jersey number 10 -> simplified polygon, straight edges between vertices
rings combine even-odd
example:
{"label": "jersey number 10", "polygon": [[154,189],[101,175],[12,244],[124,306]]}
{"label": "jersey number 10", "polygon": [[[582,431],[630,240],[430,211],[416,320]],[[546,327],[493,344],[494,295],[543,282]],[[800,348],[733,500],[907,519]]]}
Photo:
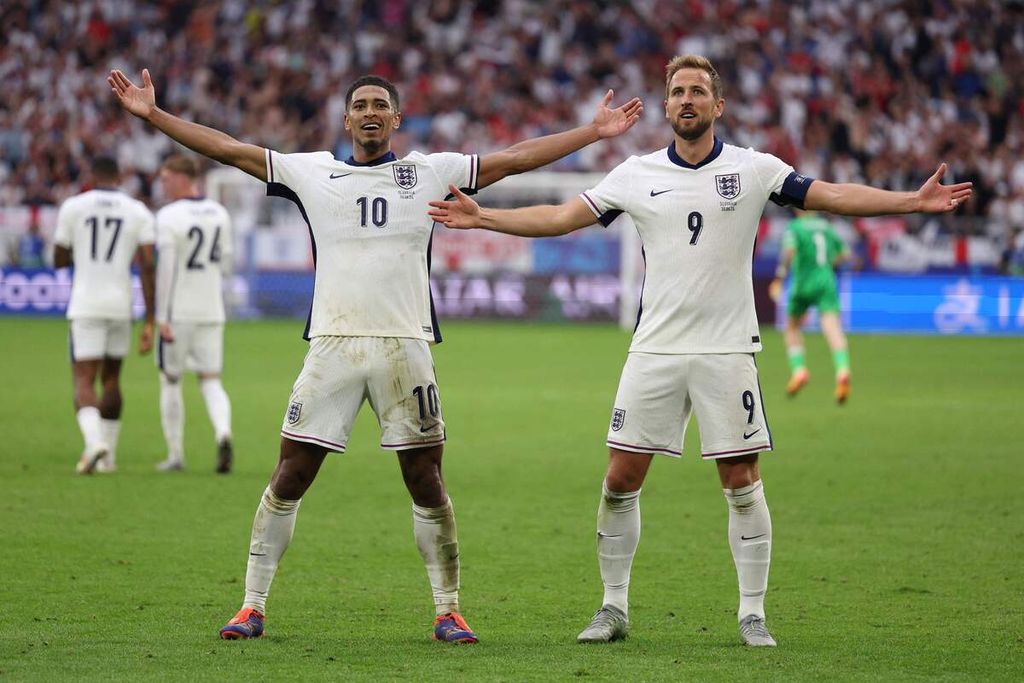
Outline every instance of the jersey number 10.
{"label": "jersey number 10", "polygon": [[386,199],[382,197],[377,197],[370,201],[369,198],[364,196],[359,198],[356,202],[360,209],[360,227],[367,227],[367,220],[371,220],[374,226],[380,228],[386,226],[388,219],[388,204]]}

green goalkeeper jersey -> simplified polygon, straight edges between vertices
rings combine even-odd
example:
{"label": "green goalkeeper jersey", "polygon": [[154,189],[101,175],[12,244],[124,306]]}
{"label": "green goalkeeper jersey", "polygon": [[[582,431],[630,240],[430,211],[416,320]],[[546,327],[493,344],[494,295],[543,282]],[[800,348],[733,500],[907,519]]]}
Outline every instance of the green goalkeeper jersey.
{"label": "green goalkeeper jersey", "polygon": [[794,248],[794,256],[791,264],[792,284],[793,289],[801,289],[807,285],[821,286],[828,283],[834,286],[835,280],[834,263],[836,259],[845,249],[844,244],[836,234],[827,220],[815,215],[808,215],[795,218],[788,224],[783,240],[783,248]]}

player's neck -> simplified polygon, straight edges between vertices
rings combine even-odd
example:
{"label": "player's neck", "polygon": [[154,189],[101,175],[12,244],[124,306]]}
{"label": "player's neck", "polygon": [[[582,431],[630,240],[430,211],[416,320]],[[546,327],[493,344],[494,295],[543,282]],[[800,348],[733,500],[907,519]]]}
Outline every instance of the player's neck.
{"label": "player's neck", "polygon": [[353,148],[352,157],[355,162],[362,164],[366,164],[382,157],[390,153],[390,144],[388,143],[377,145],[368,145],[366,146],[356,143]]}
{"label": "player's neck", "polygon": [[692,165],[697,165],[709,156],[713,151],[715,144],[715,139],[713,128],[709,128],[701,137],[695,140],[686,140],[676,135],[674,144],[677,155],[684,161]]}

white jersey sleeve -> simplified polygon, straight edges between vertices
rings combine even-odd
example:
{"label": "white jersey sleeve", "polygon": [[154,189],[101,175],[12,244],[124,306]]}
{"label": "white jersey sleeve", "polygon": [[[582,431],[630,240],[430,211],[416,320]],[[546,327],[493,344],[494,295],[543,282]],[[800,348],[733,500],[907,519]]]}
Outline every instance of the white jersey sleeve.
{"label": "white jersey sleeve", "polygon": [[73,245],[73,237],[74,231],[73,227],[75,220],[74,202],[68,200],[61,204],[58,211],[57,218],[57,223],[53,239],[56,246],[61,246],[70,249]]}
{"label": "white jersey sleeve", "polygon": [[801,209],[808,189],[813,179],[798,173],[788,164],[773,155],[759,152],[748,148],[755,176],[767,198],[777,204],[784,206],[790,205]]}
{"label": "white jersey sleeve", "polygon": [[630,208],[632,185],[632,176],[629,169],[636,163],[636,157],[631,157],[624,162],[615,167],[597,186],[584,192],[580,196],[583,200],[594,213],[600,223],[607,227],[621,212],[630,213]]}
{"label": "white jersey sleeve", "polygon": [[449,184],[453,185],[461,190],[469,190],[474,191],[478,189],[479,159],[476,155],[465,155],[457,153],[433,153],[424,157],[430,168],[437,177],[438,182],[447,190]]}

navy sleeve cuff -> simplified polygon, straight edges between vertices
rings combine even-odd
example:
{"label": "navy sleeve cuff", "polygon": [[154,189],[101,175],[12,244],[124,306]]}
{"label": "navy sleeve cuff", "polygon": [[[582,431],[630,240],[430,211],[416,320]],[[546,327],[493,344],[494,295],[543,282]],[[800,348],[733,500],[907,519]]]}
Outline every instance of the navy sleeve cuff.
{"label": "navy sleeve cuff", "polygon": [[775,203],[781,206],[793,206],[800,209],[804,208],[804,201],[811,185],[815,179],[792,172],[785,180],[779,193],[772,193],[769,198]]}

